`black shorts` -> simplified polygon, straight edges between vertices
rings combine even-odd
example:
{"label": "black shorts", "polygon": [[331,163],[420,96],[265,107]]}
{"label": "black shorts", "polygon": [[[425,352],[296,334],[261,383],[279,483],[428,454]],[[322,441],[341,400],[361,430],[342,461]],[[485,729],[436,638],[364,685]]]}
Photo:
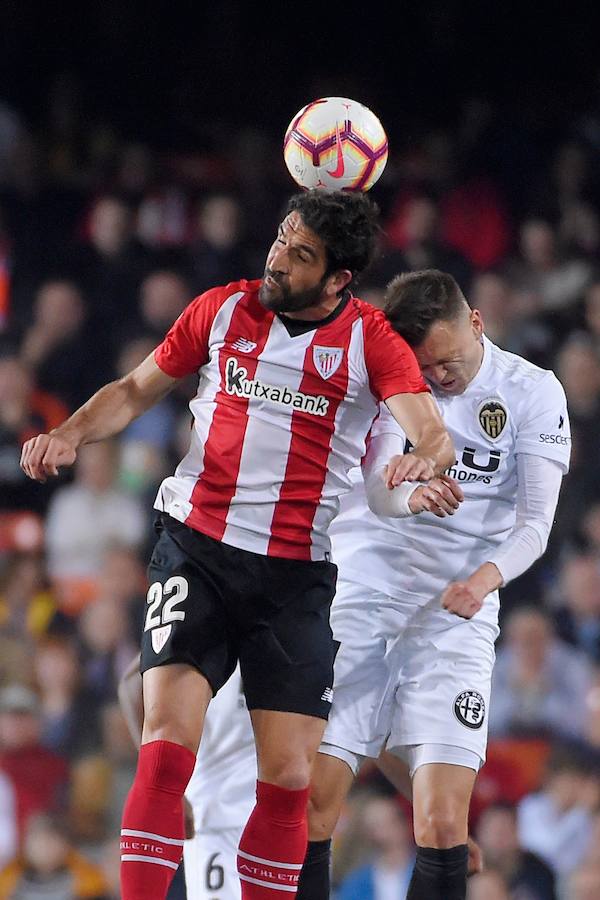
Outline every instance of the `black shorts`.
{"label": "black shorts", "polygon": [[239,659],[248,708],[293,712],[327,719],[331,705],[333,679],[334,643],[329,622],[330,607],[335,591],[337,567],[328,561],[301,561],[260,555],[224,544],[186,526],[164,513],[156,523],[159,536],[148,568],[149,586],[141,650],[141,672],[168,663],[187,663],[203,673],[215,693],[229,679]]}

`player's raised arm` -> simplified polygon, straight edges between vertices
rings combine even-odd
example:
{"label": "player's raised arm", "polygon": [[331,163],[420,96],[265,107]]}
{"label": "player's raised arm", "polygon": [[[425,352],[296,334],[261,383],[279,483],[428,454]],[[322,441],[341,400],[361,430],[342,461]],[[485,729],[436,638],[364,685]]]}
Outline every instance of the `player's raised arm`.
{"label": "player's raised arm", "polygon": [[27,441],[23,446],[21,458],[21,467],[30,478],[44,482],[48,476],[57,476],[60,467],[72,465],[75,461],[78,448],[84,444],[106,439],[122,431],[127,425],[157,402],[172,389],[178,379],[165,373],[157,364],[152,353],[135,369],[122,378],[106,385],[95,394],[66,421],[48,434],[41,434]]}
{"label": "player's raised arm", "polygon": [[426,481],[442,473],[455,462],[455,450],[452,440],[443,422],[436,404],[430,394],[426,393],[416,394],[397,394],[386,399],[386,405],[407,436],[414,448],[412,452],[396,458],[388,468],[387,487],[391,488],[399,485],[404,481]]}
{"label": "player's raised arm", "polygon": [[162,343],[139,366],[122,378],[103,387],[67,420],[51,433],[39,435],[24,443],[20,465],[28,476],[39,481],[45,481],[48,476],[56,476],[60,467],[72,465],[76,458],[77,449],[84,444],[102,440],[117,434],[169,392],[180,378],[197,371],[206,362],[208,351],[208,338],[211,326],[224,300],[221,289],[211,289],[191,302],[169,330]]}

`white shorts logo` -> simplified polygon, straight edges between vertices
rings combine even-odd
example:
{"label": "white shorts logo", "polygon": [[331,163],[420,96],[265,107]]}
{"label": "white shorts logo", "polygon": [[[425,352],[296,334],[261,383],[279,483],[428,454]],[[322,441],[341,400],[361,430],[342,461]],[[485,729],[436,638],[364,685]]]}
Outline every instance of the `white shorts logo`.
{"label": "white shorts logo", "polygon": [[459,722],[468,728],[475,730],[479,729],[483,724],[485,717],[485,702],[481,694],[474,690],[465,690],[458,695],[454,702],[454,713]]}

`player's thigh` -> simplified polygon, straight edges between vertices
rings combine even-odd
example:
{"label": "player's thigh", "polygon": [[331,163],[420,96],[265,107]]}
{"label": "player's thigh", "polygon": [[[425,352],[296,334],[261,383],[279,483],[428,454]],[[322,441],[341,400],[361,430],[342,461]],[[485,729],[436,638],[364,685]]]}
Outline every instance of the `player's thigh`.
{"label": "player's thigh", "polygon": [[228,590],[219,571],[219,554],[224,550],[218,543],[169,518],[159,520],[159,536],[148,567],[149,584],[141,646],[141,673],[170,664],[178,664],[190,666],[202,674],[216,692],[230,676],[236,664],[236,652],[229,635],[222,595]]}
{"label": "player's thigh", "polygon": [[431,622],[425,624],[422,629],[411,628],[403,645],[397,649],[403,653],[402,675],[396,688],[391,730],[387,745],[390,750],[418,745],[435,745],[467,750],[485,760],[492,672],[495,659],[494,644],[498,629],[487,622],[460,619],[442,611],[436,611]]}
{"label": "player's thigh", "polygon": [[256,596],[250,596],[237,613],[240,667],[249,711],[260,710],[294,714],[327,720],[331,705],[335,646],[329,621],[329,613],[335,589],[337,570],[331,563],[320,561],[313,562],[264,557],[253,560],[256,585]]}
{"label": "player's thigh", "polygon": [[326,840],[332,836],[345,801],[354,781],[355,773],[347,762],[338,757],[318,752],[313,768],[308,813],[309,841],[316,841]]}
{"label": "player's thigh", "polygon": [[331,619],[334,638],[340,642],[334,665],[334,692],[332,708],[324,738],[324,743],[359,755],[375,758],[379,755],[390,729],[392,708],[394,675],[388,663],[387,648],[390,640],[401,635],[410,614],[399,604],[392,604],[391,598],[365,586],[339,579]]}
{"label": "player's thigh", "polygon": [[184,859],[187,900],[240,900],[241,892],[236,860],[241,829],[222,829],[224,830],[200,832],[192,839],[184,843]]}

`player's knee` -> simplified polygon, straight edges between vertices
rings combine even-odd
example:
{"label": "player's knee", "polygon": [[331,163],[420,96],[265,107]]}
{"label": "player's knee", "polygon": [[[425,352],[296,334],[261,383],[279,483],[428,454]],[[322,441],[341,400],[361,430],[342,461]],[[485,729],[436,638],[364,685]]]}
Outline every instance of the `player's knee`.
{"label": "player's knee", "polygon": [[148,743],[152,741],[168,741],[182,746],[196,753],[200,736],[191,734],[188,729],[181,723],[165,714],[152,710],[145,714],[143,729],[143,742]]}
{"label": "player's knee", "polygon": [[466,842],[467,828],[464,814],[457,804],[447,803],[439,806],[434,805],[423,813],[415,817],[414,825],[415,839],[418,846],[440,849],[447,849]]}
{"label": "player's knee", "polygon": [[282,757],[262,763],[260,767],[260,779],[288,790],[303,790],[309,786],[311,770],[309,761],[301,756],[297,757]]}

